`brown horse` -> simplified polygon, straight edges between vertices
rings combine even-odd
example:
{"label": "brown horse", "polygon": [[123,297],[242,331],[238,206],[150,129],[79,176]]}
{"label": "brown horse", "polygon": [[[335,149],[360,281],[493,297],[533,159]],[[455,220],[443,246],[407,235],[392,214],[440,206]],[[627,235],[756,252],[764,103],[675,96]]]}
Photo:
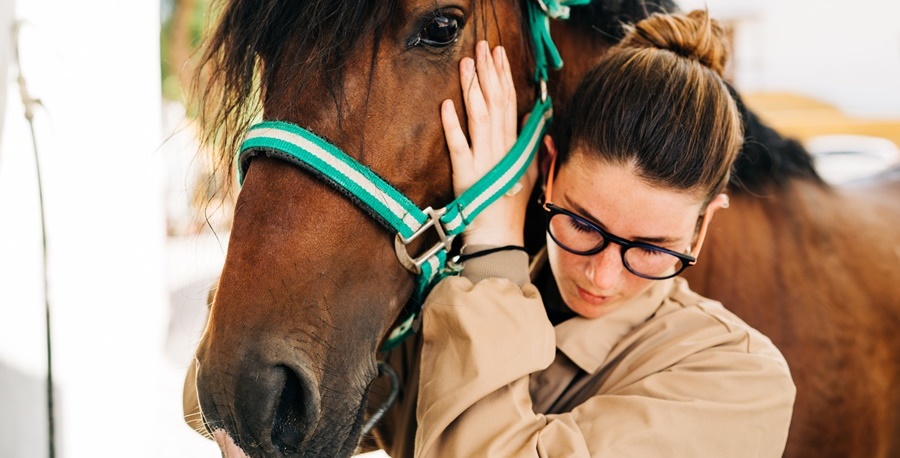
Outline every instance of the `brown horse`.
{"label": "brown horse", "polygon": [[[356,449],[376,368],[377,348],[402,311],[413,289],[413,277],[396,261],[392,236],[355,205],[322,182],[287,162],[261,157],[253,160],[239,197],[227,256],[207,328],[197,350],[196,387],[207,430],[223,430],[251,456],[347,456]],[[900,454],[900,398],[890,389],[900,381],[900,272],[899,268],[900,172],[847,189],[831,189],[816,177],[809,157],[796,143],[785,141],[746,112],[748,141],[735,177],[732,208],[716,220],[702,261],[689,274],[693,288],[722,302],[772,338],[789,360],[799,389],[787,456],[895,456]],[[235,145],[259,104],[265,118],[291,121],[323,136],[397,187],[419,205],[440,207],[451,199],[449,163],[437,112],[444,98],[460,99],[456,66],[480,38],[505,45],[517,78],[522,114],[536,92],[528,77],[532,68],[522,4],[516,0],[268,1],[232,0],[226,4],[205,58],[212,81],[205,103],[217,107],[206,120],[211,136],[222,140],[223,163],[230,164]],[[571,21],[554,24],[554,36],[567,65],[552,77],[557,114],[563,113],[574,84],[600,54],[619,36],[619,21],[634,21],[661,6],[625,1],[574,9]],[[399,418],[414,405],[415,373],[405,364],[397,368],[405,386],[390,418]],[[394,451],[404,450],[401,424],[394,420],[375,434]],[[415,340],[393,352],[390,359],[415,363]],[[541,244],[544,237],[532,236],[532,249]],[[532,232],[540,233],[541,224],[531,221]]]}

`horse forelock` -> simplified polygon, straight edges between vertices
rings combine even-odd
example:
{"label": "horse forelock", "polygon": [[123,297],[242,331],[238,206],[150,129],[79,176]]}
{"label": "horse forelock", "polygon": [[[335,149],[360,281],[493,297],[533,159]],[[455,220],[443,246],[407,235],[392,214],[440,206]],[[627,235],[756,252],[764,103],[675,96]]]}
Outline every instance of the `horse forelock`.
{"label": "horse forelock", "polygon": [[218,0],[213,8],[216,19],[203,46],[203,52],[193,84],[192,102],[198,113],[202,142],[213,157],[211,163],[228,177],[225,183],[230,183],[233,175],[233,157],[249,124],[261,115],[262,103],[266,88],[274,84],[275,68],[280,65],[291,65],[292,86],[301,87],[315,78],[337,102],[341,97],[342,71],[354,47],[373,30],[377,32],[383,26],[395,4],[395,0],[271,0],[263,3],[249,0]]}

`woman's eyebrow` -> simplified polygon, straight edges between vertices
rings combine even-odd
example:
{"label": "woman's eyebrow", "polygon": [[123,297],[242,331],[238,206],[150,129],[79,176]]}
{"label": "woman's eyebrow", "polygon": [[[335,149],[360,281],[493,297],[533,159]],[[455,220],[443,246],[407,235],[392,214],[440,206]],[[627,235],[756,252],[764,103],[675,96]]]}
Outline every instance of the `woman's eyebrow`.
{"label": "woman's eyebrow", "polygon": [[[565,199],[571,207],[571,210],[595,224],[602,229],[611,233],[606,226],[587,210],[564,193],[563,195]],[[664,236],[639,236],[628,239],[631,241],[652,244],[673,244],[680,241],[680,237]],[[613,235],[619,236],[617,233]]]}

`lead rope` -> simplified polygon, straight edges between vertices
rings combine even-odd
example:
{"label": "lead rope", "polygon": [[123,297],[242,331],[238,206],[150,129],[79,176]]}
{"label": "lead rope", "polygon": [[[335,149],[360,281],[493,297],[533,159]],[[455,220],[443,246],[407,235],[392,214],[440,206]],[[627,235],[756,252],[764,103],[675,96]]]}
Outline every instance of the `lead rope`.
{"label": "lead rope", "polygon": [[390,382],[390,389],[388,397],[385,401],[371,416],[361,430],[361,436],[366,436],[382,418],[393,404],[399,393],[399,378],[395,371],[386,362],[378,361],[379,376],[386,375]]}
{"label": "lead rope", "polygon": [[17,21],[11,29],[14,46],[14,60],[17,70],[17,81],[24,110],[24,115],[29,125],[35,162],[42,242],[42,253],[43,290],[45,311],[47,359],[47,409],[48,431],[48,453],[50,458],[55,458],[55,427],[52,362],[51,317],[49,296],[47,260],[47,241],[43,192],[41,170],[34,123],[34,107],[42,106],[40,100],[32,97],[28,92],[26,80],[23,74],[20,58],[19,36],[22,23]]}

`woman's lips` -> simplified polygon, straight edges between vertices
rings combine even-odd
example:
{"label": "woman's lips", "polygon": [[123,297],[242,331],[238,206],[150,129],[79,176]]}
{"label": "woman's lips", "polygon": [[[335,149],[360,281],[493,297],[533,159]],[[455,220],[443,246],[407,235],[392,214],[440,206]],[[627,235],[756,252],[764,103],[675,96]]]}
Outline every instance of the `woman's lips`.
{"label": "woman's lips", "polygon": [[594,295],[579,287],[576,287],[579,295],[583,300],[589,303],[596,305],[601,305],[606,303],[610,301],[610,296]]}

